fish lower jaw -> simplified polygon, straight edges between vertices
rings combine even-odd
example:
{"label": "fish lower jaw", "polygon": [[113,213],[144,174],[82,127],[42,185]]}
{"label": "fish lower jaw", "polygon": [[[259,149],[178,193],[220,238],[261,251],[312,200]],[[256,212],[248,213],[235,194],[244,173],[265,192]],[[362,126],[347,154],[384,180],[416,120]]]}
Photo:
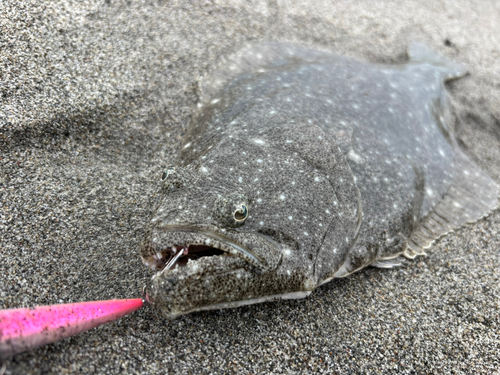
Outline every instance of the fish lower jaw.
{"label": "fish lower jaw", "polygon": [[243,306],[256,304],[260,303],[280,300],[301,299],[305,298],[310,295],[312,291],[307,290],[303,291],[292,292],[281,294],[272,295],[249,299],[236,301],[226,302],[195,308],[191,310],[187,311],[170,311],[166,317],[169,319],[174,319],[182,315],[200,311],[214,310],[230,308],[235,308]]}

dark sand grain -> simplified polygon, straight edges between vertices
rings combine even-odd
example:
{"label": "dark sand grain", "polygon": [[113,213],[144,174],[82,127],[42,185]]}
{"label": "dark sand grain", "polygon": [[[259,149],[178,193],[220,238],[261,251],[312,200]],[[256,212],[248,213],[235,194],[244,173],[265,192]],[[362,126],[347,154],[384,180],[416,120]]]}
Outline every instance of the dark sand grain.
{"label": "dark sand grain", "polygon": [[[163,168],[171,163],[198,96],[198,78],[216,67],[224,57],[246,45],[263,40],[290,41],[367,60],[387,63],[404,61],[406,46],[415,39],[470,67],[470,76],[449,84],[456,106],[456,132],[463,150],[500,183],[500,3],[493,1],[424,0],[399,2],[309,1],[155,1],[134,2],[104,1],[0,1],[0,309],[57,303],[137,297],[150,274],[140,261],[137,252]],[[5,360],[6,374],[175,373],[298,373],[499,374],[500,362],[500,217],[499,211],[442,239],[433,246],[427,258],[419,258],[393,270],[366,269],[346,279],[334,281],[318,289],[306,300],[269,303],[230,310],[196,313],[168,322],[148,308],[116,322],[70,339]]]}

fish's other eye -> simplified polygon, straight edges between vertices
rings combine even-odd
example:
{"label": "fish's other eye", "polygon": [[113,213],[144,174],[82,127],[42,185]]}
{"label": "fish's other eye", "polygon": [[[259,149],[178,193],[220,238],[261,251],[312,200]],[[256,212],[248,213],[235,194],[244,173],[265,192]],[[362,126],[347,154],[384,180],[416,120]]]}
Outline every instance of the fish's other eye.
{"label": "fish's other eye", "polygon": [[181,167],[170,167],[163,173],[162,178],[161,187],[164,192],[172,193],[177,190],[186,188],[192,184],[192,181],[197,177],[189,169]]}
{"label": "fish's other eye", "polygon": [[248,210],[246,206],[245,205],[241,205],[240,209],[236,210],[233,215],[235,220],[238,222],[246,219],[248,215]]}
{"label": "fish's other eye", "polygon": [[173,172],[175,168],[171,167],[169,168],[167,168],[167,170],[163,172],[161,179],[164,180]]}

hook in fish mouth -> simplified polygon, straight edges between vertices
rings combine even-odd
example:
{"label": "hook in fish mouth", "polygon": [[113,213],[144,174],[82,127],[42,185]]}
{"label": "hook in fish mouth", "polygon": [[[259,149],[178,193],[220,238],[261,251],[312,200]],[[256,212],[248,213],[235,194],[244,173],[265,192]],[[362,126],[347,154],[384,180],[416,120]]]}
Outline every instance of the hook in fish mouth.
{"label": "hook in fish mouth", "polygon": [[[182,267],[186,265],[188,261],[210,256],[226,256],[239,258],[247,262],[261,272],[268,270],[268,264],[264,259],[256,254],[246,246],[231,238],[225,229],[207,228],[202,228],[189,225],[168,225],[154,229],[151,239],[152,245],[148,252],[148,256],[143,253],[142,258],[143,263],[153,270],[163,273],[176,267]],[[269,243],[275,247],[276,244]]]}

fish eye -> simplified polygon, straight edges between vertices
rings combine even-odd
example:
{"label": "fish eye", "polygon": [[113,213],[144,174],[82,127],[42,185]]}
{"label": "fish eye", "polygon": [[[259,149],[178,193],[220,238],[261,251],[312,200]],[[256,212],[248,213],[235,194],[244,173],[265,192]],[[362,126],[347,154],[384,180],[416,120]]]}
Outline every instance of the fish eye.
{"label": "fish eye", "polygon": [[167,168],[167,170],[163,172],[161,179],[164,180],[168,177],[168,175],[172,173],[173,172],[175,168],[171,167],[169,168]]}
{"label": "fish eye", "polygon": [[233,215],[235,220],[238,222],[246,219],[248,215],[248,210],[246,206],[245,205],[241,205],[240,209],[236,210]]}

